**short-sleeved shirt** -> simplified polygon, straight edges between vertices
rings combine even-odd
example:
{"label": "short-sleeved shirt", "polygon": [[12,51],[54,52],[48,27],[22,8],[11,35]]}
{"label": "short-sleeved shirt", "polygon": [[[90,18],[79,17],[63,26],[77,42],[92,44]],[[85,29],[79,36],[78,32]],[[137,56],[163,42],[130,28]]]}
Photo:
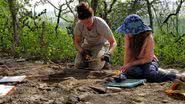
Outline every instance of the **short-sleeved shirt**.
{"label": "short-sleeved shirt", "polygon": [[88,30],[86,26],[84,25],[79,21],[77,23],[74,29],[74,33],[75,35],[79,35],[80,37],[84,39],[82,43],[86,45],[87,46],[91,47],[103,45],[107,42],[107,41],[106,37],[107,38],[112,35],[114,34],[112,32],[108,25],[102,18],[94,16],[93,19],[93,26],[91,30]]}

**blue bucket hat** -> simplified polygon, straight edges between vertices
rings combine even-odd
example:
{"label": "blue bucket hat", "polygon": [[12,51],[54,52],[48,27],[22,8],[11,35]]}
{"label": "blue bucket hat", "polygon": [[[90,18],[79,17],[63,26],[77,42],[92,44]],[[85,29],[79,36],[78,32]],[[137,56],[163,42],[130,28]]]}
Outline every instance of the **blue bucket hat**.
{"label": "blue bucket hat", "polygon": [[137,14],[132,14],[128,16],[127,16],[124,21],[124,22],[117,30],[117,32],[127,34],[136,35],[142,32],[148,31],[152,31],[152,30],[149,26],[145,25],[140,16],[136,15]]}

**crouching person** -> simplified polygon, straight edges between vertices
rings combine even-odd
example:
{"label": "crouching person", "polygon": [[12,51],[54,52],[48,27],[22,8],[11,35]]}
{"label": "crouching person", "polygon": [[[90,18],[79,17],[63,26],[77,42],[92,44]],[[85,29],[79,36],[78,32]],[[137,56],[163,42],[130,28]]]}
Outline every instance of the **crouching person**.
{"label": "crouching person", "polygon": [[102,18],[94,16],[94,14],[92,8],[85,2],[81,2],[76,8],[78,16],[79,21],[77,23],[74,29],[74,40],[75,46],[78,52],[77,53],[75,60],[75,64],[76,68],[82,68],[96,70],[102,69],[106,63],[110,61],[110,58],[117,44],[116,45],[116,41],[111,30],[107,24]]}

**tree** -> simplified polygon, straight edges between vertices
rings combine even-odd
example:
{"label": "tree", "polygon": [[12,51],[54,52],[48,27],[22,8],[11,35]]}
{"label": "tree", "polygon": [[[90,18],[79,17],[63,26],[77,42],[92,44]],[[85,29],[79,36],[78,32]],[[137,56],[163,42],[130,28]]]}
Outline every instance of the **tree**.
{"label": "tree", "polygon": [[177,7],[176,12],[174,13],[169,14],[163,22],[163,24],[167,23],[169,19],[173,16],[177,16],[179,13],[181,9],[182,5],[185,1],[185,0],[180,0],[180,2]]}
{"label": "tree", "polygon": [[9,7],[11,15],[12,21],[11,20],[12,24],[13,34],[12,32],[13,36],[12,49],[13,54],[15,55],[16,47],[18,46],[19,42],[18,28],[17,24],[18,24],[17,14],[18,8],[16,7],[17,3],[17,0],[8,0]]}
{"label": "tree", "polygon": [[109,17],[108,17],[111,13],[115,4],[116,4],[117,0],[111,0],[110,2],[104,1],[99,2],[99,4],[97,8],[98,11],[96,11],[96,14],[101,17],[107,22],[110,27],[111,27],[111,23],[109,21]]}
{"label": "tree", "polygon": [[[55,28],[55,32],[57,33],[57,30],[60,22],[60,18],[67,22],[74,24],[74,22],[75,20],[76,22],[76,16],[73,9],[73,8],[69,5],[75,1],[73,0],[68,0],[70,1],[66,0],[65,1],[65,3],[61,4],[59,4],[59,7],[56,7],[53,3],[48,0],[45,0],[45,3],[49,3],[51,5],[55,8],[55,10],[58,10],[56,11],[55,12],[56,16],[57,16],[57,24]],[[69,13],[72,13],[73,14],[74,20],[74,21],[72,21],[65,18],[64,16]],[[57,14],[56,15],[57,12],[59,13]]]}
{"label": "tree", "polygon": [[91,0],[91,6],[94,11],[94,15],[96,15],[97,9],[99,2],[99,0]]}
{"label": "tree", "polygon": [[183,6],[182,6],[185,1],[185,0],[179,0],[177,1],[167,1],[159,2],[159,4],[151,7],[153,8],[155,15],[155,20],[157,20],[158,26],[158,27],[164,35],[165,34],[170,34],[175,37],[177,36],[178,38],[179,34],[179,15],[181,15],[182,18],[182,14],[180,14],[181,9],[182,9]]}
{"label": "tree", "polygon": [[153,18],[151,6],[154,1],[155,1],[157,0],[153,0],[151,3],[149,0],[146,0],[147,4],[147,7],[150,21],[150,26],[153,30]]}

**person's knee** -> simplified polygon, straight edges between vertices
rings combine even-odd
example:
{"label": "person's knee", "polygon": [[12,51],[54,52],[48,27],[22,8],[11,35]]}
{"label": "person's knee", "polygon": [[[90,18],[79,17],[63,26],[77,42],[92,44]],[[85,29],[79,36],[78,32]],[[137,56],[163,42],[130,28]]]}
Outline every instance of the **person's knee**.
{"label": "person's knee", "polygon": [[74,68],[78,68],[76,69],[80,68],[80,63],[79,62],[75,62],[74,66],[76,67]]}
{"label": "person's knee", "polygon": [[104,67],[105,63],[104,61],[95,61],[93,63],[92,61],[89,65],[89,68],[93,70],[100,70]]}
{"label": "person's knee", "polygon": [[157,67],[154,65],[150,65],[149,69],[145,69],[144,77],[146,78],[148,82],[161,82],[161,80],[163,77],[164,76],[160,74]]}
{"label": "person's knee", "polygon": [[87,62],[80,62],[82,63],[77,63],[75,64],[75,68],[79,69],[88,68],[89,67],[89,63]]}

